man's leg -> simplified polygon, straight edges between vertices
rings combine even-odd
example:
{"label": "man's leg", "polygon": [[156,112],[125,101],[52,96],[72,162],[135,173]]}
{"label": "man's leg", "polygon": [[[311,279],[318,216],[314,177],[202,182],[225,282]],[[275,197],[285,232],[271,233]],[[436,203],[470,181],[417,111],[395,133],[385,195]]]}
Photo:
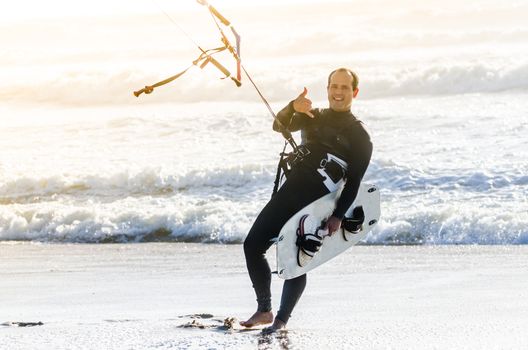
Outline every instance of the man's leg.
{"label": "man's leg", "polygon": [[282,292],[280,308],[277,314],[276,318],[283,322],[284,326],[288,321],[294,308],[301,296],[305,288],[307,280],[307,276],[308,275],[304,274],[295,278],[287,280],[284,283]]}
{"label": "man's leg", "polygon": [[[259,324],[271,323],[272,319],[271,306],[271,270],[265,256],[266,251],[273,243],[273,239],[277,237],[284,224],[296,213],[308,204],[328,193],[328,191],[317,178],[313,178],[309,173],[307,176],[297,176],[289,179],[272,198],[260,213],[252,227],[244,243],[244,249],[248,271],[257,297],[258,308],[256,313],[248,320],[240,323],[244,326],[249,327]],[[304,285],[298,284],[302,279],[296,282],[289,282],[297,292],[298,297],[289,297],[297,293],[288,293],[284,298],[286,305],[292,305],[290,311],[288,306],[285,310],[288,316],[300,296],[306,282],[304,277]]]}
{"label": "man's leg", "polygon": [[282,292],[280,308],[276,316],[272,325],[264,330],[265,333],[271,333],[285,328],[288,321],[294,308],[301,296],[304,290],[306,285],[307,276],[308,275],[304,274],[295,278],[287,280],[284,283]]}
{"label": "man's leg", "polygon": [[277,194],[264,208],[257,218],[244,242],[244,251],[246,259],[246,263],[251,281],[257,298],[257,310],[254,315],[247,320],[239,323],[243,326],[250,327],[262,324],[271,323],[273,320],[273,315],[271,311],[271,270],[265,256],[266,252],[273,243],[273,239],[277,236],[281,228],[291,215],[281,204],[280,198]]}

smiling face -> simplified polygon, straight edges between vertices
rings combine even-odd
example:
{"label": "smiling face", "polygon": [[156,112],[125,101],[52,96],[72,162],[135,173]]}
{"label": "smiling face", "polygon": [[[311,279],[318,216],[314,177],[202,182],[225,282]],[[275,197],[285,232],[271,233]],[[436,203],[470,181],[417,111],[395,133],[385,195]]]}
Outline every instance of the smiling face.
{"label": "smiling face", "polygon": [[353,98],[357,96],[359,89],[354,89],[353,87],[354,77],[350,73],[345,70],[337,70],[331,75],[327,89],[328,94],[329,106],[333,111],[341,112],[350,111]]}

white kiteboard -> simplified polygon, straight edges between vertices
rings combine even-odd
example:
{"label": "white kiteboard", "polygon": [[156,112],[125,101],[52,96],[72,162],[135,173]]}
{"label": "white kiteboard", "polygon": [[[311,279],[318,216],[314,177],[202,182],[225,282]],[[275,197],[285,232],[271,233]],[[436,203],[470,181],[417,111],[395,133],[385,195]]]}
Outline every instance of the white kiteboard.
{"label": "white kiteboard", "polygon": [[297,234],[301,219],[307,215],[311,219],[303,223],[310,232],[315,232],[322,222],[330,217],[335,207],[336,200],[342,189],[330,193],[308,205],[293,216],[282,228],[277,239],[277,272],[279,277],[285,279],[292,279],[309,271],[333,258],[365,238],[368,232],[378,223],[380,216],[380,198],[379,191],[375,185],[361,184],[358,193],[354,202],[344,216],[351,218],[355,208],[362,207],[364,215],[364,219],[360,229],[353,232],[347,231],[342,228],[331,235],[323,235],[322,244],[319,249],[310,260],[301,267],[298,262],[298,252],[299,248],[296,244]]}

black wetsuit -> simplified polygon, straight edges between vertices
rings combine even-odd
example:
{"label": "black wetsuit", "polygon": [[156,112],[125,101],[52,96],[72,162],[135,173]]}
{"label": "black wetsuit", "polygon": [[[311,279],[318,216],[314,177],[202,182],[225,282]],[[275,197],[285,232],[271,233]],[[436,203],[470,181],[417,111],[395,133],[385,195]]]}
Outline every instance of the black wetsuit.
{"label": "black wetsuit", "polygon": [[[283,225],[296,213],[310,203],[330,192],[323,182],[324,178],[317,170],[321,165],[321,160],[326,159],[328,153],[338,157],[349,165],[343,174],[346,180],[345,186],[333,212],[334,217],[342,218],[356,197],[361,180],[369,164],[372,152],[372,145],[369,135],[359,120],[355,118],[351,112],[336,112],[330,109],[312,109],[313,119],[304,114],[294,112],[292,101],[291,103],[277,114],[279,119],[291,132],[301,130],[302,142],[311,153],[294,166],[284,183],[259,214],[248,234],[244,244],[244,249],[248,271],[256,293],[259,311],[271,311],[271,271],[264,254],[279,234]],[[287,324],[291,313],[306,286],[306,274],[285,281],[282,293],[280,308],[277,317]],[[281,131],[278,123],[274,122],[273,127],[274,131]]]}

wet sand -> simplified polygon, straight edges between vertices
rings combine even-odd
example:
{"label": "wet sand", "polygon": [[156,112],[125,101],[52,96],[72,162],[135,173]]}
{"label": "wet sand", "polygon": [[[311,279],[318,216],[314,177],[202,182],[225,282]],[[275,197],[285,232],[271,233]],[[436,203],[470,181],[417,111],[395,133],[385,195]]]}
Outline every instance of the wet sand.
{"label": "wet sand", "polygon": [[[230,349],[342,349],[357,348],[380,349],[515,349],[528,348],[526,332],[528,321],[528,246],[441,246],[431,247],[409,246],[357,246],[309,274],[307,288],[290,321],[288,333],[262,336],[259,330],[245,330],[224,325],[224,319],[234,317],[240,319],[250,316],[255,308],[254,296],[246,271],[241,245],[171,244],[112,244],[100,245],[1,243],[0,248],[0,349]],[[274,308],[278,306],[282,281],[273,277]],[[268,256],[274,265],[273,249]]]}

